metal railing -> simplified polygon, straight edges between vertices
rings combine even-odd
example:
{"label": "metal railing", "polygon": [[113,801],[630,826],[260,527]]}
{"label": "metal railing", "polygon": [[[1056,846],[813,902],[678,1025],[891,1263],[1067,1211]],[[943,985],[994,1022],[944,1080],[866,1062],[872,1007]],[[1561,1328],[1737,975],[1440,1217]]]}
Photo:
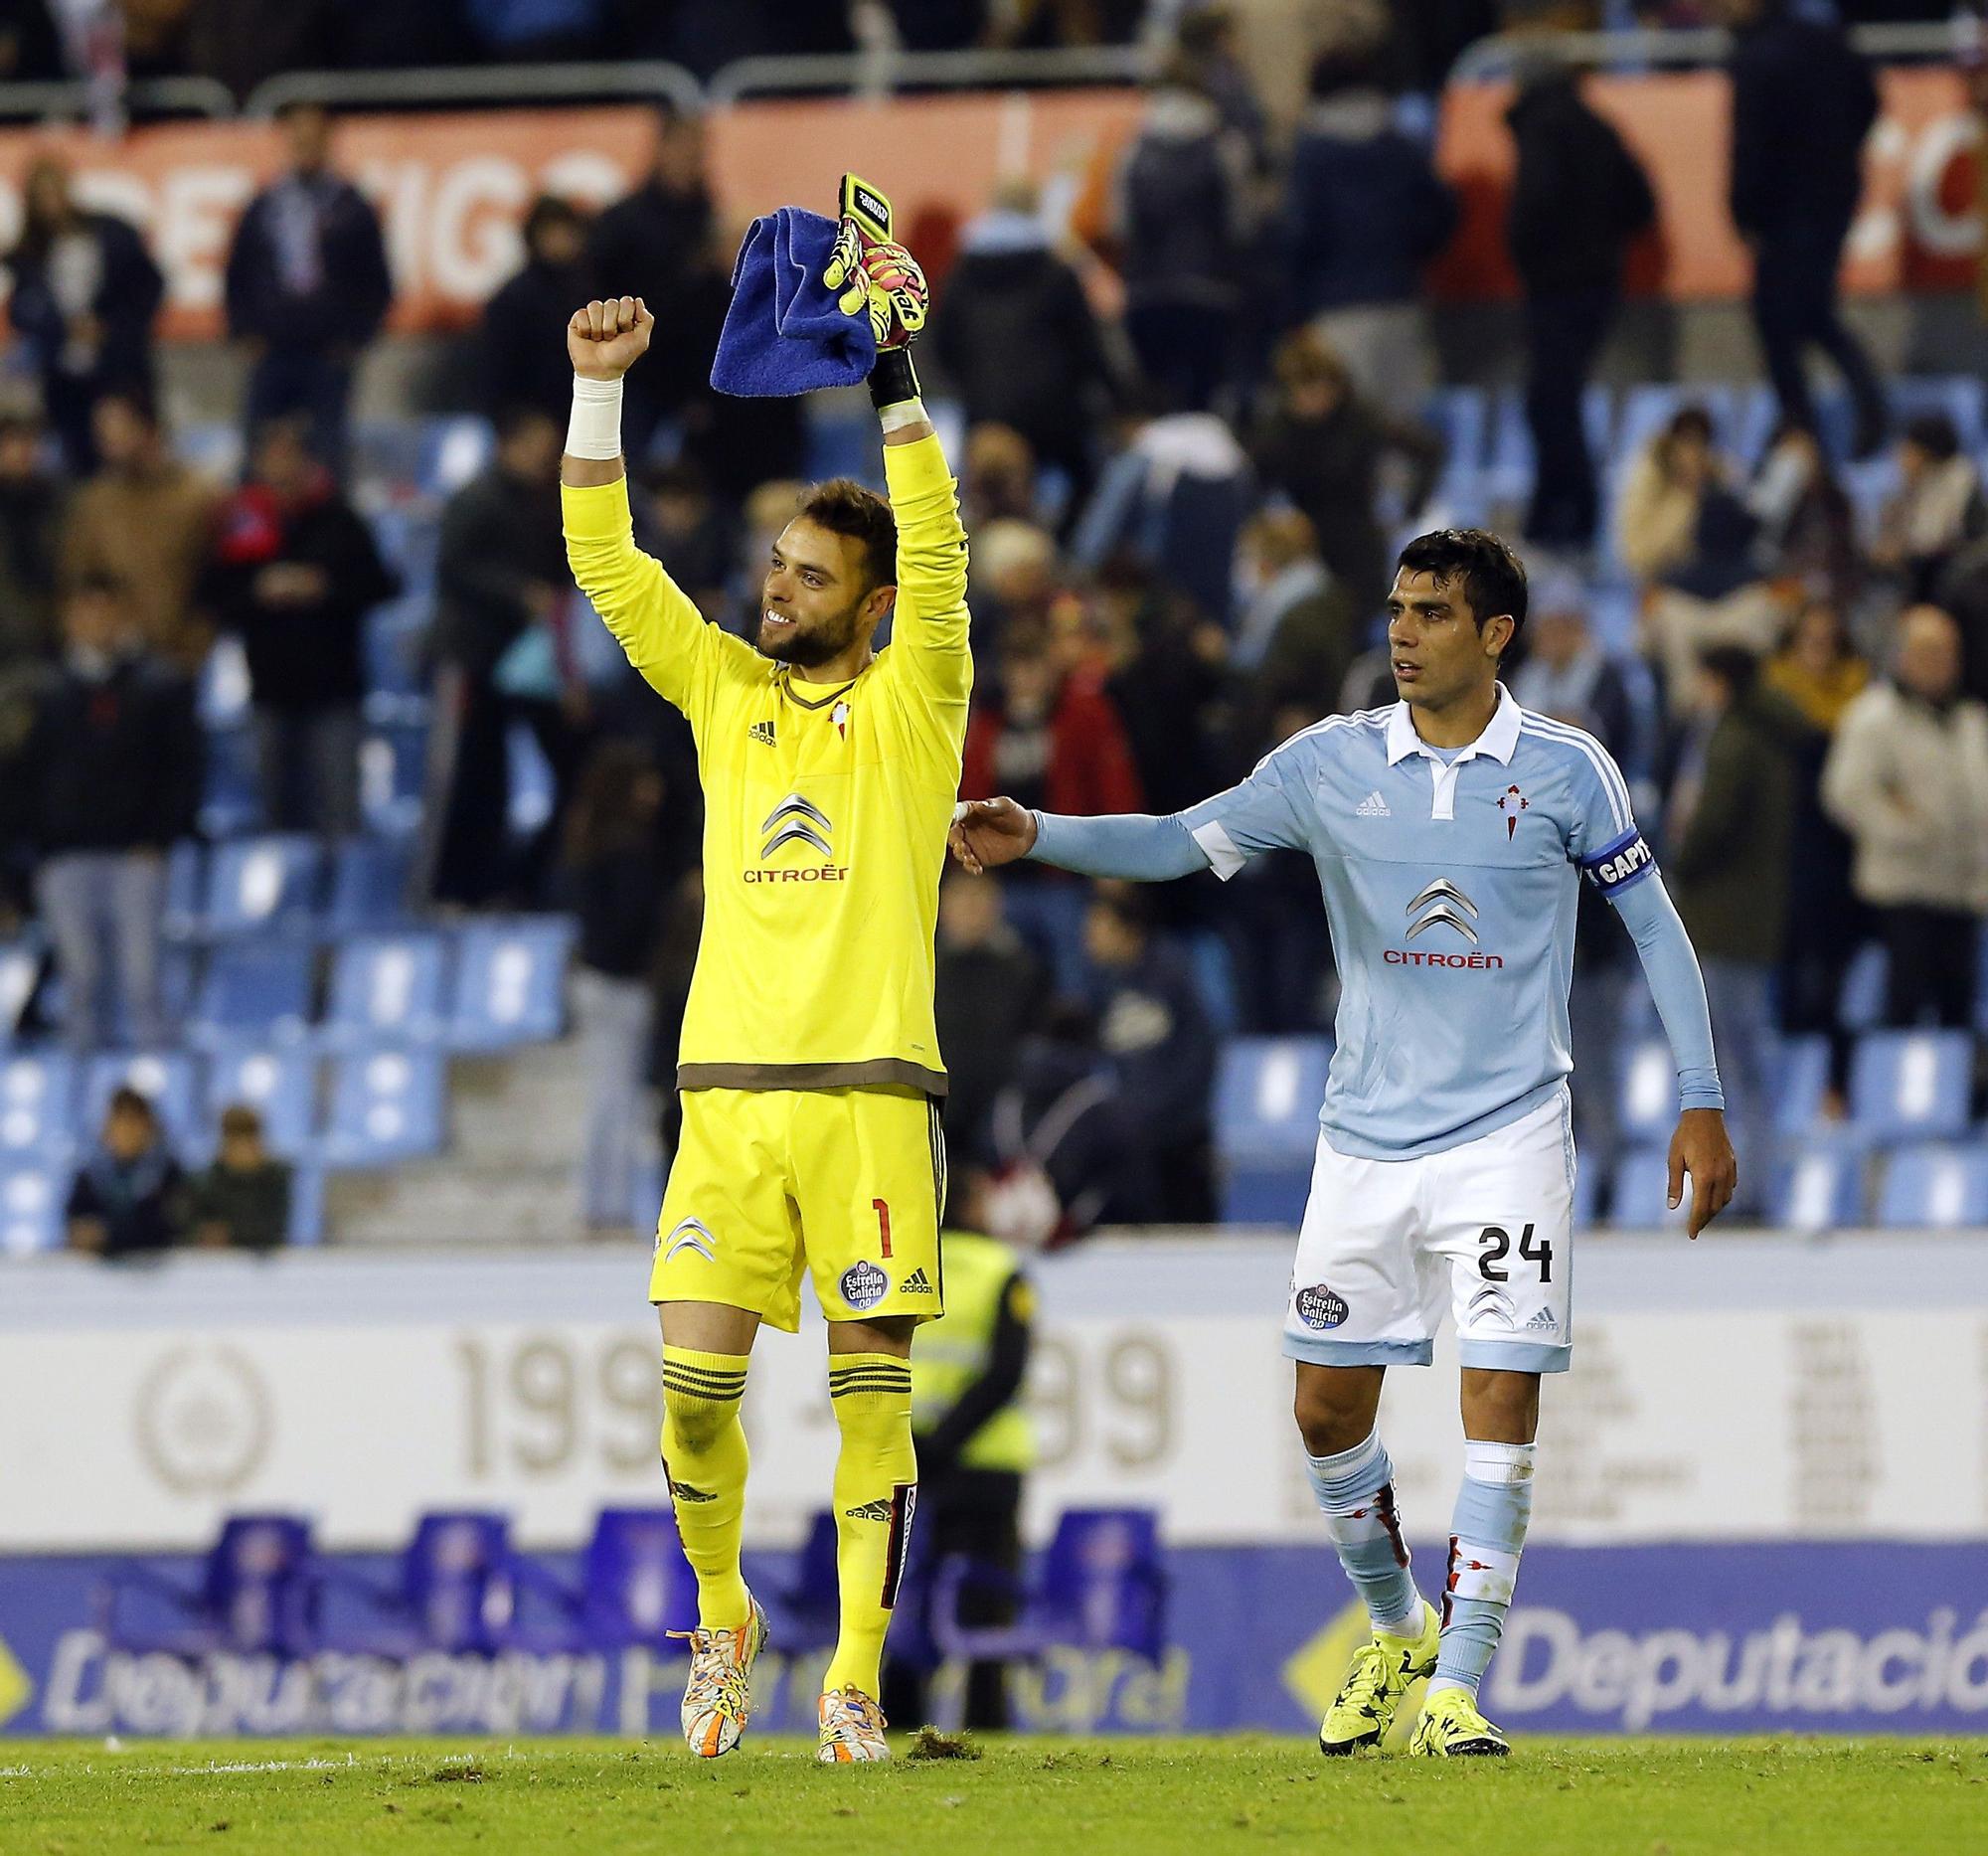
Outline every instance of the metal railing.
{"label": "metal railing", "polygon": [[902,89],[987,88],[1137,84],[1155,68],[1157,53],[1147,46],[1105,46],[1101,47],[1016,51],[906,52],[888,48],[849,54],[748,58],[721,68],[706,86],[711,104],[729,105],[751,95],[845,90],[860,94],[880,94]]}
{"label": "metal railing", "polygon": [[[193,116],[223,120],[236,114],[235,98],[225,84],[201,76],[135,81],[121,91],[119,101],[127,114],[144,117]],[[100,88],[82,80],[0,84],[0,122],[87,120],[103,100]]]}
{"label": "metal railing", "polygon": [[707,95],[692,72],[663,60],[529,67],[477,66],[367,72],[314,71],[285,74],[265,81],[248,96],[241,113],[251,118],[268,118],[291,103],[308,102],[337,108],[414,107],[458,104],[529,104],[611,98],[673,103],[680,110],[694,113],[705,106]]}
{"label": "metal railing", "polygon": [[[1723,64],[1733,49],[1732,35],[1721,28],[1574,33],[1515,32],[1495,34],[1473,43],[1459,58],[1452,72],[1452,82],[1476,82],[1509,77],[1516,70],[1554,60],[1585,69],[1689,68]],[[1851,29],[1850,40],[1864,56],[1878,62],[1947,60],[1980,55],[1984,43],[1978,22],[1964,18],[1949,22],[1866,25]]]}

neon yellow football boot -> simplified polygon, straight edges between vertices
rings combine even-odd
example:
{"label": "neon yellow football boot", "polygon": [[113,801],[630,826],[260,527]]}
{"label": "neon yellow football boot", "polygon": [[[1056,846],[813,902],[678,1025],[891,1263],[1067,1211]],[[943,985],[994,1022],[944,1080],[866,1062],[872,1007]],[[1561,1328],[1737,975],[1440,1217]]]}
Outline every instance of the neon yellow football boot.
{"label": "neon yellow football boot", "polygon": [[1409,1686],[1434,1670],[1441,1622],[1436,1609],[1424,1600],[1420,1603],[1420,1635],[1412,1637],[1377,1630],[1354,1656],[1340,1690],[1320,1724],[1319,1750],[1329,1757],[1347,1756],[1364,1747],[1378,1747],[1385,1741]]}

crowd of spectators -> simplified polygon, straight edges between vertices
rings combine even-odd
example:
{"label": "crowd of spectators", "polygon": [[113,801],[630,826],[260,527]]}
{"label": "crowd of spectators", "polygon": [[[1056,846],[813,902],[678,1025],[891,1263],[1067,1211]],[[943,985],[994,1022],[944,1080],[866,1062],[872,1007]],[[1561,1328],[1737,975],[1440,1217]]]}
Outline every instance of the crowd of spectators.
{"label": "crowd of spectators", "polygon": [[[1280,118],[1239,48],[1236,6],[1178,17],[1093,240],[1080,243],[1018,181],[958,231],[923,347],[930,394],[961,412],[977,678],[961,789],[1068,812],[1171,811],[1243,774],[1270,746],[1325,714],[1394,700],[1378,623],[1398,536],[1440,514],[1446,440],[1424,421],[1434,366],[1420,285],[1459,209],[1397,105],[1403,8],[1334,0],[1310,40],[1310,101]],[[1523,702],[1592,731],[1630,771],[1704,964],[1740,1140],[1764,1142],[1776,1030],[1829,1033],[1845,1080],[1844,975],[1867,940],[1891,954],[1885,1023],[1974,1023],[1975,943],[1988,903],[1988,497],[1951,419],[1925,413],[1890,430],[1882,391],[1833,313],[1841,168],[1857,156],[1843,110],[1750,224],[1749,132],[1736,132],[1733,209],[1762,254],[1801,250],[1753,305],[1782,421],[1756,460],[1690,395],[1612,486],[1584,437],[1581,396],[1653,203],[1639,166],[1564,74],[1542,69],[1522,83],[1510,116],[1520,164],[1508,231],[1522,280],[1537,471],[1527,499],[1494,515],[1530,541],[1534,612],[1507,678]],[[220,636],[245,654],[263,822],[337,838],[358,828],[365,619],[399,585],[352,491],[346,410],[354,367],[392,296],[377,215],[337,170],[321,110],[288,113],[289,167],[242,216],[227,264],[230,331],[251,345],[244,480],[228,492],[177,460],[152,404],[157,268],[129,226],[76,209],[59,162],[40,165],[12,266],[12,318],[41,393],[0,417],[0,854],[10,909],[41,918],[63,981],[60,1033],[80,1049],[165,1039],[158,935],[165,847],[196,829],[203,778],[195,684]],[[567,908],[580,919],[575,1008],[595,1093],[584,1165],[588,1225],[621,1226],[650,1087],[664,1103],[701,917],[700,802],[688,730],[634,678],[567,576],[556,485],[569,379],[560,333],[573,305],[603,289],[670,303],[672,334],[631,378],[625,415],[638,532],[715,623],[749,629],[767,545],[794,509],[809,438],[798,405],[715,396],[705,374],[729,290],[698,123],[666,114],[643,181],[597,217],[549,196],[524,221],[524,262],[465,337],[461,374],[498,429],[493,459],[442,510],[424,664],[431,683],[430,898],[438,908]],[[1141,894],[1022,866],[1000,881],[949,873],[940,899],[938,1005],[956,1149],[1039,1182],[1047,1232],[1214,1216],[1210,1107],[1221,1034],[1326,1030],[1337,986],[1312,871],[1277,854],[1220,893],[1210,878]],[[108,1250],[211,1237],[257,1195],[232,1175],[189,1195],[127,1101],[78,1188],[76,1242]],[[1774,114],[1825,66],[1849,98],[1863,71],[1838,38],[1756,0],[1720,0],[1760,72],[1737,106]],[[1583,893],[1573,1030],[1582,1072],[1611,1073],[1634,967],[1608,909]],[[905,6],[899,24],[942,43],[1001,19],[1108,21],[1112,7]],[[1811,344],[1838,361],[1855,408],[1846,439],[1826,436],[1794,356]],[[506,799],[521,734],[550,770],[551,806],[522,836]],[[534,20],[580,44],[596,8],[468,6],[490,31]],[[1844,488],[1845,455],[1892,449],[1895,489],[1874,518]],[[1578,1095],[1579,1138],[1604,1175],[1616,1144],[1611,1088]],[[1634,640],[1596,636],[1589,595],[1610,575],[1634,590]],[[223,1165],[253,1173],[246,1127]]]}

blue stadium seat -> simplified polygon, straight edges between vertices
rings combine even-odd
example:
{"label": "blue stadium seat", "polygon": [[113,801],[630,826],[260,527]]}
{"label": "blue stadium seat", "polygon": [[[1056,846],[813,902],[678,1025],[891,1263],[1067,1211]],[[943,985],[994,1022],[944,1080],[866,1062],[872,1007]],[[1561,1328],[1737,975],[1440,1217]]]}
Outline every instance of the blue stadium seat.
{"label": "blue stadium seat", "polygon": [[1216,1089],[1215,1127],[1222,1183],[1222,1218],[1232,1223],[1295,1225],[1300,1220],[1310,1180],[1318,1136],[1318,1114],[1331,1056],[1330,1042],[1321,1038],[1236,1039],[1224,1046]]}
{"label": "blue stadium seat", "polygon": [[424,495],[443,501],[487,467],[495,452],[495,432],[489,422],[481,417],[461,415],[430,419],[421,426],[415,485]]}
{"label": "blue stadium seat", "polygon": [[1793,1231],[1814,1232],[1851,1227],[1864,1222],[1864,1155],[1860,1150],[1840,1144],[1820,1144],[1799,1148],[1790,1160],[1776,1170],[1766,1212],[1770,1221]]}
{"label": "blue stadium seat", "polygon": [[414,852],[411,841],[367,836],[351,839],[340,845],[335,853],[329,910],[329,927],[340,932],[399,927],[407,918]]}
{"label": "blue stadium seat", "polygon": [[1217,1033],[1226,1038],[1238,1029],[1240,1018],[1234,962],[1227,941],[1218,933],[1203,929],[1188,935],[1186,944],[1197,992]]}
{"label": "blue stadium seat", "polygon": [[1584,1162],[1576,1162],[1572,1208],[1572,1218],[1575,1229],[1584,1229],[1595,1224],[1601,1181],[1600,1170],[1594,1165]]}
{"label": "blue stadium seat", "polygon": [[323,1242],[325,1233],[325,1176],[322,1169],[314,1166],[299,1166],[293,1170],[287,1241],[293,1246],[317,1246]]}
{"label": "blue stadium seat", "polygon": [[219,840],[239,836],[256,828],[262,821],[262,804],[258,783],[252,735],[245,726],[208,730],[207,738],[208,756],[199,818],[201,830],[211,839]]}
{"label": "blue stadium seat", "polygon": [[203,1149],[204,1120],[200,1113],[195,1061],[189,1056],[173,1052],[101,1054],[86,1060],[76,1112],[75,1135],[79,1148],[87,1149],[96,1145],[111,1096],[120,1088],[130,1088],[150,1100],[162,1123],[167,1143],[177,1152],[185,1148]]}
{"label": "blue stadium seat", "polygon": [[22,1018],[34,994],[41,972],[44,951],[34,939],[22,938],[0,945],[0,1047],[10,1043],[20,1034]]}
{"label": "blue stadium seat", "polygon": [[358,935],[340,944],[335,956],[323,1035],[327,1045],[346,1048],[391,1043],[426,1043],[439,1039],[444,1029],[445,940],[438,932]]}
{"label": "blue stadium seat", "polygon": [[1739,401],[1734,389],[1722,383],[1646,383],[1627,387],[1621,397],[1611,445],[1607,454],[1620,466],[1635,458],[1684,407],[1701,407],[1711,416],[1719,443],[1734,445],[1740,437]]}
{"label": "blue stadium seat", "polygon": [[421,653],[428,636],[433,597],[432,587],[422,585],[407,595],[368,613],[364,626],[363,646],[368,713],[373,714],[380,706],[377,699],[386,698],[395,703],[426,694]]}
{"label": "blue stadium seat", "polygon": [[381,1165],[439,1152],[442,1142],[445,1086],[442,1060],[435,1052],[384,1049],[341,1057],[334,1066],[328,1128],[318,1155],[326,1165],[353,1167]]}
{"label": "blue stadium seat", "polygon": [[1640,1229],[1683,1225],[1687,1216],[1688,1194],[1677,1210],[1667,1208],[1668,1180],[1668,1153],[1666,1148],[1643,1148],[1630,1151],[1616,1167],[1610,1222],[1613,1226]]}
{"label": "blue stadium seat", "polygon": [[571,922],[558,918],[519,918],[473,923],[460,931],[448,1039],[454,1049],[487,1050],[556,1039],[564,1028],[564,972],[574,931]]}
{"label": "blue stadium seat", "polygon": [[1774,1126],[1780,1134],[1804,1137],[1816,1130],[1829,1081],[1830,1050],[1828,1037],[1818,1034],[1783,1039],[1774,1082]]}
{"label": "blue stadium seat", "polygon": [[414,836],[421,824],[426,772],[428,730],[424,722],[405,720],[369,733],[361,749],[361,798],[368,832],[403,838]]}
{"label": "blue stadium seat", "polygon": [[262,1118],[265,1142],[272,1152],[289,1159],[309,1151],[316,1125],[316,1060],[307,1047],[270,1049],[248,1042],[215,1050],[209,1060],[205,1097],[205,1124],[211,1146],[222,1111],[238,1102],[255,1108]]}
{"label": "blue stadium seat", "polygon": [[208,877],[205,917],[206,931],[218,936],[249,933],[309,925],[315,916],[322,873],[322,851],[318,840],[299,834],[261,836],[225,844],[214,851]]}
{"label": "blue stadium seat", "polygon": [[249,720],[251,687],[246,651],[239,636],[225,632],[216,639],[203,663],[197,682],[197,704],[200,722],[210,732],[245,728]]}
{"label": "blue stadium seat", "polygon": [[1852,958],[1842,983],[1837,1007],[1840,1023],[1851,1031],[1866,1031],[1878,1027],[1883,1017],[1889,974],[1889,956],[1883,947],[1874,942],[1862,946]]}
{"label": "blue stadium seat", "polygon": [[207,1046],[253,1033],[268,1041],[293,1042],[304,1037],[311,1017],[316,946],[309,940],[287,936],[222,943],[212,951],[188,1027],[190,1041]]}
{"label": "blue stadium seat", "polygon": [[1676,1065],[1668,1044],[1661,1039],[1644,1040],[1628,1053],[1621,1065],[1618,1103],[1620,1137],[1627,1142],[1667,1143],[1678,1116],[1679,1097]]}
{"label": "blue stadium seat", "polygon": [[46,1165],[23,1164],[9,1159],[0,1161],[0,1254],[25,1255],[61,1248],[64,1242],[68,1173]]}
{"label": "blue stadium seat", "polygon": [[1422,405],[1422,420],[1443,438],[1446,454],[1444,481],[1454,478],[1474,478],[1483,471],[1488,457],[1488,403],[1483,389],[1464,387],[1445,387],[1432,392]]}
{"label": "blue stadium seat", "polygon": [[171,448],[180,460],[217,482],[232,483],[239,478],[243,467],[245,447],[243,427],[237,422],[205,422],[179,425],[172,435]]}
{"label": "blue stadium seat", "polygon": [[206,877],[206,851],[199,842],[190,839],[174,842],[167,855],[166,894],[162,918],[162,930],[169,939],[184,940],[196,936],[201,930]]}
{"label": "blue stadium seat", "polygon": [[1897,1149],[1889,1157],[1878,1203],[1877,1223],[1893,1227],[1988,1226],[1988,1146],[1926,1145]]}
{"label": "blue stadium seat", "polygon": [[75,1060],[67,1055],[23,1052],[0,1062],[0,1166],[51,1160],[66,1156],[71,1144],[72,1110],[76,1079]]}
{"label": "blue stadium seat", "polygon": [[1888,1142],[1941,1138],[1959,1134],[1967,1125],[1972,1062],[1971,1037],[1960,1031],[1892,1031],[1869,1033],[1859,1040],[1853,1056],[1850,1084],[1851,1118],[1873,1139]]}

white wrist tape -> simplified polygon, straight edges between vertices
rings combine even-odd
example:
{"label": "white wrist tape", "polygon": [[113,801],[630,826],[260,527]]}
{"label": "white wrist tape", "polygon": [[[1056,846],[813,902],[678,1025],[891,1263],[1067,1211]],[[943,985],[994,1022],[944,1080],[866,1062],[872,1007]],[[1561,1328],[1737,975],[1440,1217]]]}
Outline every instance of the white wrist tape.
{"label": "white wrist tape", "polygon": [[595,460],[612,460],[622,455],[620,424],[623,391],[622,379],[602,380],[575,376],[571,418],[565,449],[570,456]]}
{"label": "white wrist tape", "polygon": [[883,432],[889,434],[910,425],[925,422],[928,417],[920,399],[915,398],[883,407],[878,411]]}

